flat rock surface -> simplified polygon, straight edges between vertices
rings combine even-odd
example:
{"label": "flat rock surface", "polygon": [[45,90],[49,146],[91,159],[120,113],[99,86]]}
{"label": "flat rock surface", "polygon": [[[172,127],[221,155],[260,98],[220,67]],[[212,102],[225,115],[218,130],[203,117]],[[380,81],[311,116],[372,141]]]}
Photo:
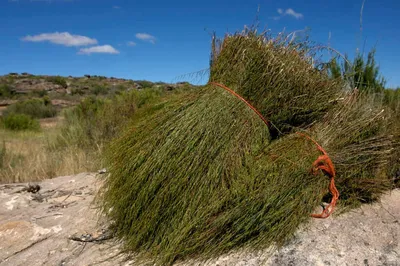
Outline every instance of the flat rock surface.
{"label": "flat rock surface", "polygon": [[[83,173],[78,175],[61,177],[43,181],[39,184],[41,188],[37,193],[25,191],[26,184],[0,185],[0,265],[103,265],[136,265],[134,257],[128,257],[120,251],[121,245],[107,234],[107,227],[102,218],[98,216],[93,200],[100,184],[101,178],[97,174]],[[279,250],[273,249],[256,252],[236,251],[208,261],[187,261],[176,264],[181,265],[295,265],[400,265],[400,190],[394,190],[382,197],[381,202],[369,205],[365,205],[361,208],[344,214],[326,219],[313,219],[310,224],[299,230],[291,242]]]}

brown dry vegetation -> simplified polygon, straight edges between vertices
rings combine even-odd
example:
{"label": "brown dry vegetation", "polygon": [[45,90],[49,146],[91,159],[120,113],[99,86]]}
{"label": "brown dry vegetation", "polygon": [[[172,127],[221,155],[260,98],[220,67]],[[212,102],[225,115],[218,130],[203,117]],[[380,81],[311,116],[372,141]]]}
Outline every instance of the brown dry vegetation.
{"label": "brown dry vegetation", "polygon": [[89,97],[84,99],[75,107],[64,109],[58,116],[40,119],[40,130],[26,130],[12,131],[0,126],[0,183],[27,182],[32,182],[54,177],[74,174],[87,171],[95,171],[102,168],[101,154],[108,141],[117,135],[119,131],[136,112],[145,107],[146,112],[137,112],[136,117],[144,116],[162,107],[165,99],[178,94],[180,90],[166,92],[163,88],[148,88],[140,91],[136,90],[119,94],[109,98]]}
{"label": "brown dry vegetation", "polygon": [[0,129],[0,138],[2,141],[0,149],[0,183],[27,182],[32,182],[54,177],[59,176],[74,174],[87,171],[92,171],[96,170],[96,158],[93,152],[89,153],[81,149],[74,147],[69,147],[59,151],[51,149],[49,145],[59,131],[55,121],[50,122],[46,121],[42,123],[44,131],[36,132],[25,131],[21,132],[16,132]]}

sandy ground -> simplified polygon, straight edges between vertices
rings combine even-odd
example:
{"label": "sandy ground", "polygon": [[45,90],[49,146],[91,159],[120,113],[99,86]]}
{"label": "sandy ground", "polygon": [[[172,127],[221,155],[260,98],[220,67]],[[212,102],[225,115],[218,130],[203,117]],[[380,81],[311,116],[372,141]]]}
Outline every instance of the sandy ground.
{"label": "sandy ground", "polygon": [[[26,184],[0,185],[0,265],[103,265],[136,265],[134,256],[129,258],[120,252],[120,244],[108,236],[105,225],[97,214],[95,207],[92,203],[101,178],[98,174],[84,173],[78,175],[61,177],[40,182],[41,190],[37,193],[22,191]],[[176,264],[181,266],[185,265],[248,265],[252,266],[267,265],[400,265],[400,190],[395,190],[382,197],[381,203],[365,205],[361,208],[345,214],[324,219],[315,219],[307,226],[299,230],[290,243],[278,250],[265,250],[257,252],[238,251],[207,261],[185,261]]]}

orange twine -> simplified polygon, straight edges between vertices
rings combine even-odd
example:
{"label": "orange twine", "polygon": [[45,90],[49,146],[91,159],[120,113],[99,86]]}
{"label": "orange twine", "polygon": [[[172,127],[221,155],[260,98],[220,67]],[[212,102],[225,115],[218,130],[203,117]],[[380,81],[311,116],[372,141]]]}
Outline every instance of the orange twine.
{"label": "orange twine", "polygon": [[[330,184],[329,185],[329,189],[332,195],[332,199],[330,204],[328,204],[320,214],[310,214],[314,218],[325,218],[329,217],[331,213],[333,213],[335,207],[337,203],[339,196],[339,192],[336,187],[334,179],[336,175],[333,163],[326,151],[313,139],[307,135],[303,133],[295,132],[299,135],[308,139],[314,143],[317,147],[319,151],[324,154],[320,156],[312,163],[312,170],[313,174],[317,174],[319,169],[325,174],[331,178]],[[210,82],[210,84],[215,85],[224,89],[242,101],[254,111],[262,120],[267,126],[269,125],[267,121],[258,110],[242,97],[234,91],[226,86],[222,84],[215,82]]]}
{"label": "orange twine", "polygon": [[328,204],[320,214],[312,214],[311,216],[315,218],[326,218],[330,216],[334,209],[337,203],[339,196],[339,192],[336,187],[334,177],[335,179],[336,174],[333,163],[326,151],[313,139],[307,135],[302,133],[296,132],[297,134],[306,138],[310,140],[315,143],[319,151],[320,151],[324,154],[320,156],[312,163],[312,173],[317,174],[319,169],[325,174],[331,178],[329,186],[329,189],[332,195],[332,199],[330,204]]}
{"label": "orange twine", "polygon": [[222,84],[215,82],[210,82],[210,84],[218,86],[224,89],[248,105],[263,121],[268,127],[268,122],[256,108],[251,105],[251,104],[238,94],[237,93],[226,86]]}

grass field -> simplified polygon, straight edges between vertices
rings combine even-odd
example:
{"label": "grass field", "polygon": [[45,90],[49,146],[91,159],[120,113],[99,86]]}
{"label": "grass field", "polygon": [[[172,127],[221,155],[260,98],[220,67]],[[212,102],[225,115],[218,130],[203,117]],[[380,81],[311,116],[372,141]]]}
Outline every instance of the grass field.
{"label": "grass field", "polygon": [[59,118],[42,119],[41,124],[42,130],[37,132],[31,131],[20,131],[18,132],[0,129],[0,140],[3,140],[0,144],[0,183],[27,182],[32,182],[54,177],[79,173],[81,172],[97,170],[97,160],[94,151],[87,152],[76,147],[68,147],[61,150],[55,149],[52,144],[56,136],[59,134],[61,119]]}
{"label": "grass field", "polygon": [[102,162],[102,154],[109,141],[119,134],[120,129],[126,126],[131,118],[141,119],[163,107],[165,101],[184,95],[186,90],[177,90],[169,93],[160,88],[148,88],[140,91],[136,90],[119,94],[108,98],[92,97],[84,98],[77,106],[64,109],[55,117],[42,118],[38,120],[40,124],[40,130],[9,130],[0,125],[0,183],[31,182],[59,176],[75,174],[87,171],[95,171],[103,167]]}

